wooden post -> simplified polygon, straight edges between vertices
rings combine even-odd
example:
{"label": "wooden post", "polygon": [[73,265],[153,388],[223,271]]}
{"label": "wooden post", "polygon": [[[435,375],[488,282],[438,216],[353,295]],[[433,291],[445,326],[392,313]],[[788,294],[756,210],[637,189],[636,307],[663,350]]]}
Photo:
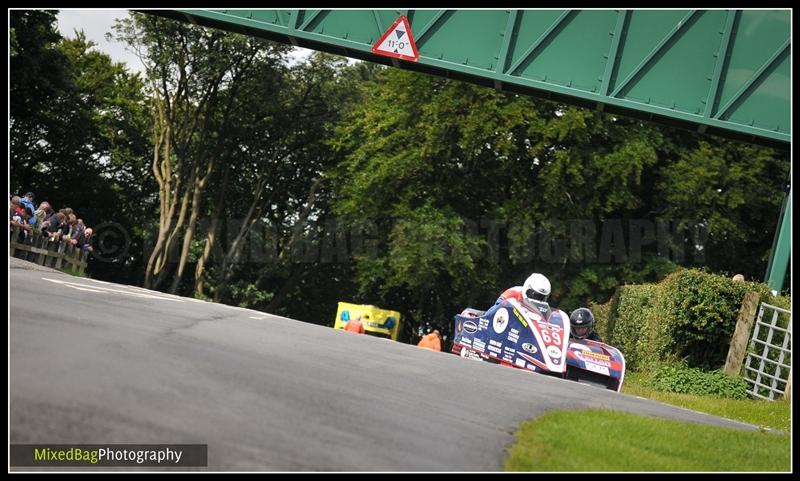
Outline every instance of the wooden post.
{"label": "wooden post", "polygon": [[18,228],[17,226],[13,226],[11,232],[10,252],[9,253],[10,257],[16,257],[16,240],[18,236]]}
{"label": "wooden post", "polygon": [[54,268],[58,270],[61,270],[64,253],[65,249],[65,245],[63,241],[60,241],[57,247],[57,251],[55,264]]}
{"label": "wooden post", "polygon": [[724,368],[724,372],[730,375],[739,376],[741,369],[753,329],[756,314],[759,303],[759,294],[756,292],[747,292],[744,297],[741,307],[734,333],[731,339],[729,350]]}
{"label": "wooden post", "polygon": [[38,259],[37,264],[44,266],[47,259],[47,254],[49,239],[49,237],[44,231],[39,238],[39,241],[37,247],[45,252],[38,254]]}
{"label": "wooden post", "polygon": [[787,381],[785,386],[784,397],[787,401],[791,401],[791,388],[792,372],[791,367],[790,369]]}

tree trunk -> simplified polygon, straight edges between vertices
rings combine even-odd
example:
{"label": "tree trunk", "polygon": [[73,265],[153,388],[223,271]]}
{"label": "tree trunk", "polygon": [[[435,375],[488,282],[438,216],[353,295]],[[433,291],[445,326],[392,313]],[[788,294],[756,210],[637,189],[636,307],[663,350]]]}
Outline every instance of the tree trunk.
{"label": "tree trunk", "polygon": [[192,208],[187,228],[184,233],[183,245],[181,250],[177,272],[174,277],[170,289],[170,293],[176,294],[184,271],[192,241],[196,224],[200,209],[203,193],[208,181],[212,174],[215,163],[214,155],[208,160],[205,174],[195,183],[192,201]]}
{"label": "tree trunk", "polygon": [[212,218],[207,233],[203,252],[197,263],[195,271],[195,277],[194,296],[197,298],[205,298],[203,278],[206,265],[215,246],[218,234],[219,226],[219,221],[223,213],[226,190],[229,180],[230,166],[230,162],[226,162],[224,170],[222,182],[219,189],[216,201],[212,210]]}

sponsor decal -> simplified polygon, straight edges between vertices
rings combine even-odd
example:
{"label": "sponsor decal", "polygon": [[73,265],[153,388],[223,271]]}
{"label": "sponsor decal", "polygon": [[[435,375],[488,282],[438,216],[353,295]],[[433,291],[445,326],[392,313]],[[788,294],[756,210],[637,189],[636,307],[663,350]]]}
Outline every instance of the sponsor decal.
{"label": "sponsor decal", "polygon": [[505,309],[499,309],[495,314],[493,318],[493,329],[495,333],[499,334],[503,333],[508,325],[508,311]]}
{"label": "sponsor decal", "polygon": [[462,348],[460,353],[461,357],[463,357],[469,359],[477,360],[481,360],[481,359],[480,355],[466,348]]}
{"label": "sponsor decal", "polygon": [[463,327],[464,331],[468,332],[469,333],[475,333],[478,329],[476,324],[472,321],[468,321],[464,322]]}
{"label": "sponsor decal", "polygon": [[461,338],[459,342],[462,344],[470,345],[471,343],[471,339],[463,338]]}
{"label": "sponsor decal", "polygon": [[522,358],[518,358],[513,362],[518,366],[524,368],[526,363],[525,360],[521,359]]}
{"label": "sponsor decal", "polygon": [[612,365],[610,361],[591,359],[584,358],[581,360],[583,360],[585,364],[594,364],[599,366],[603,366],[610,367]]}
{"label": "sponsor decal", "polygon": [[554,345],[552,345],[547,347],[547,352],[550,357],[555,358],[560,358],[562,354],[562,353],[561,349]]}
{"label": "sponsor decal", "polygon": [[523,343],[522,345],[522,349],[533,354],[537,353],[538,351],[537,347],[534,345],[530,343]]}
{"label": "sponsor decal", "polygon": [[586,361],[585,366],[587,370],[591,371],[608,376],[610,375],[610,373],[608,367],[597,365],[591,362],[587,362]]}
{"label": "sponsor decal", "polygon": [[517,343],[519,339],[519,331],[515,329],[510,329],[508,336],[508,339],[510,342]]}
{"label": "sponsor decal", "polygon": [[474,339],[473,342],[473,348],[478,351],[483,352],[485,349],[485,343],[482,341],[478,339]]}
{"label": "sponsor decal", "polygon": [[562,331],[562,327],[560,325],[541,322],[539,322],[538,325],[540,331],[543,330],[549,330],[560,333]]}
{"label": "sponsor decal", "polygon": [[533,357],[523,353],[519,353],[519,356],[526,360],[534,365],[535,365],[543,368],[547,366]]}
{"label": "sponsor decal", "polygon": [[457,328],[456,331],[459,332],[462,330],[462,321],[459,320],[457,324]]}
{"label": "sponsor decal", "polygon": [[489,344],[493,346],[500,347],[502,347],[502,342],[495,340],[489,340]]}
{"label": "sponsor decal", "polygon": [[612,363],[609,356],[592,352],[592,351],[585,350],[583,351],[575,351],[576,357],[581,360],[586,364],[592,363],[598,366],[602,366],[611,367]]}
{"label": "sponsor decal", "polygon": [[606,361],[610,361],[611,357],[607,355],[603,354],[596,353],[592,351],[584,351],[581,353],[583,357],[588,359],[589,360],[588,358]]}
{"label": "sponsor decal", "polygon": [[485,318],[480,318],[479,321],[478,330],[484,330],[488,328],[488,326],[489,320]]}
{"label": "sponsor decal", "polygon": [[508,353],[512,354],[512,355],[516,353],[516,350],[512,348],[508,347],[506,347],[505,350]]}
{"label": "sponsor decal", "polygon": [[512,310],[514,314],[523,326],[524,327],[528,327],[527,323],[523,316],[518,312],[516,308],[512,308]]}
{"label": "sponsor decal", "polygon": [[501,353],[501,349],[500,348],[493,345],[489,345],[488,348],[489,351],[495,353],[499,355]]}

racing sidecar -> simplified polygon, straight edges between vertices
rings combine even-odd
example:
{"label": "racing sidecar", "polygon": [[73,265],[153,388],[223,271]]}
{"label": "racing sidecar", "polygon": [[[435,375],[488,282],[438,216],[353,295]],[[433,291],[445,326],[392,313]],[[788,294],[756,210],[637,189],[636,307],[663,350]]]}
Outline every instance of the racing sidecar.
{"label": "racing sidecar", "polygon": [[487,360],[542,373],[562,375],[566,370],[566,362],[569,332],[569,318],[563,311],[551,309],[544,304],[542,310],[527,308],[514,298],[502,301],[485,312],[468,308],[456,316],[452,351],[464,357]]}
{"label": "racing sidecar", "polygon": [[625,369],[624,357],[617,349],[600,342],[585,340],[571,340],[569,336],[570,328],[569,318],[565,312],[537,302],[523,304],[515,299],[511,298],[502,301],[486,311],[467,308],[455,317],[455,322],[452,352],[464,357],[498,363],[518,368],[601,386],[616,391],[621,389]]}
{"label": "racing sidecar", "polygon": [[596,385],[619,392],[621,391],[625,372],[625,360],[621,352],[616,348],[601,342],[585,339],[571,339],[567,352],[567,369],[565,373],[566,378],[583,383]]}

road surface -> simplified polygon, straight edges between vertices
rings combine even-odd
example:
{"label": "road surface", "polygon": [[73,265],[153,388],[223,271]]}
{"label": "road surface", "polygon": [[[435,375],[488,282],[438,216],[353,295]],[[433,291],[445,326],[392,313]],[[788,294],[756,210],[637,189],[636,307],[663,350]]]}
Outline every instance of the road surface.
{"label": "road surface", "polygon": [[604,408],[679,420],[750,429],[754,427],[672,406],[551,377],[426,350],[380,338],[362,336],[250,310],[205,302],[43,270],[33,270],[12,259],[10,278],[10,434],[11,443],[73,443],[208,444],[208,470],[275,471],[499,471],[519,423],[553,409]]}

